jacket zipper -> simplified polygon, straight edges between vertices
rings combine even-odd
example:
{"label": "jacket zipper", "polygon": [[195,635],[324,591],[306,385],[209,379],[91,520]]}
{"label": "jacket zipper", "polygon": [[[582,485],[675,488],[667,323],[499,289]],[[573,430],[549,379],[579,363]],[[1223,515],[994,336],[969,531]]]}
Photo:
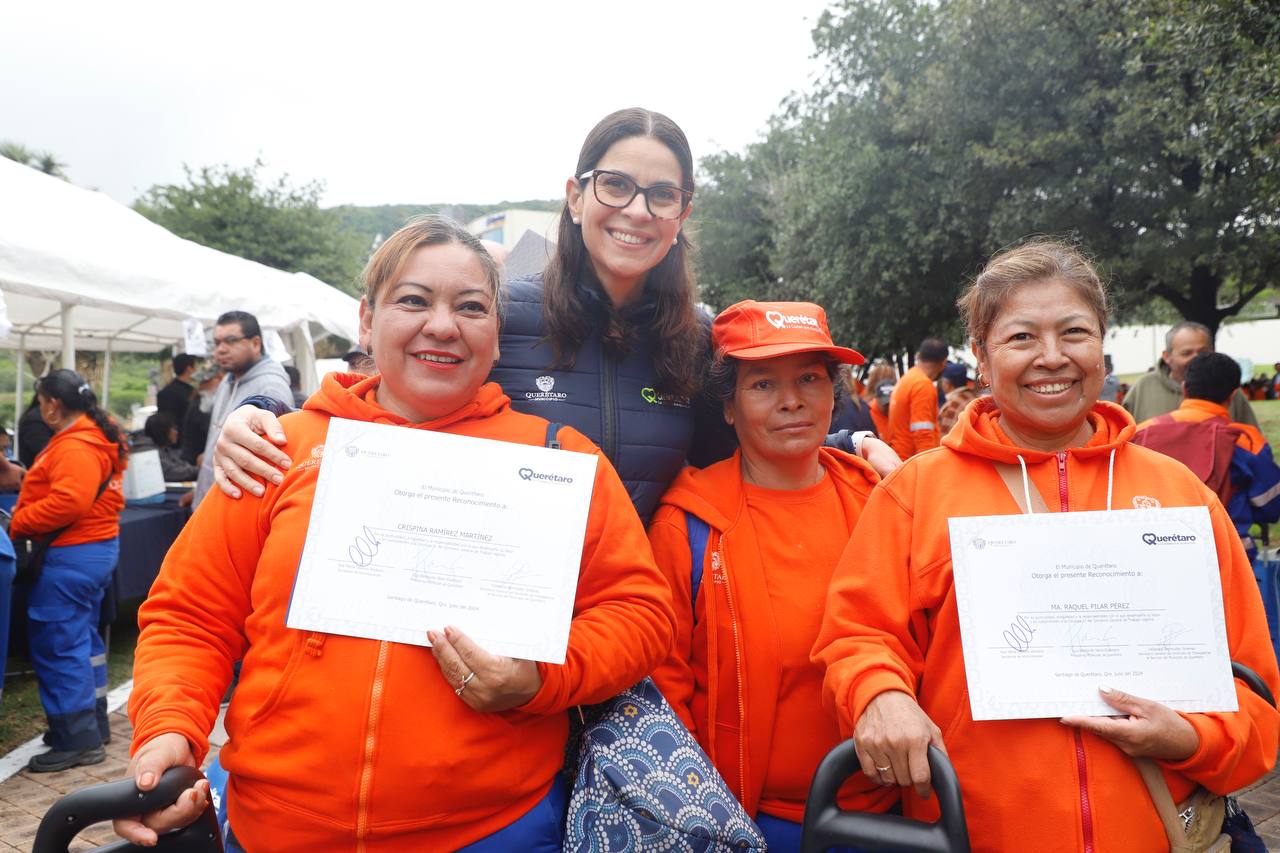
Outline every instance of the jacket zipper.
{"label": "jacket zipper", "polygon": [[[1088,792],[1086,757],[1082,735],[1080,729],[1075,729],[1073,733],[1077,765],[1084,848],[1085,853],[1091,853],[1095,850],[1091,803]],[[1068,486],[1066,465],[1067,459],[1067,451],[1058,451],[1057,455],[1060,512],[1069,512]]]}
{"label": "jacket zipper", "polygon": [[[744,677],[739,626],[731,586],[725,571],[725,589],[733,638],[738,712],[738,788],[738,797],[740,801],[745,801],[746,788],[745,741],[745,728],[746,722],[744,688]],[[717,567],[720,555],[718,551],[713,554],[713,574]]]}
{"label": "jacket zipper", "polygon": [[616,363],[608,353],[603,353],[601,377],[602,385],[602,423],[601,448],[605,456],[616,468],[617,462],[615,455],[617,449],[615,399]]}
{"label": "jacket zipper", "polygon": [[389,641],[380,641],[367,721],[364,755],[360,781],[356,834],[357,853],[363,853],[369,829],[368,807],[373,771],[373,758],[377,742],[376,729],[379,720],[389,646]]}

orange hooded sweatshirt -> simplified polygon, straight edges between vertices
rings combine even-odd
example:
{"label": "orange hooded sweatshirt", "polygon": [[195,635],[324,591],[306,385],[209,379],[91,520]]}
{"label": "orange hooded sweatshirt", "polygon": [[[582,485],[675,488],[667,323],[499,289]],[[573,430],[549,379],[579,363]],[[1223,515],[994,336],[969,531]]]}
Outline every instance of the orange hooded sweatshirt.
{"label": "orange hooded sweatshirt", "polygon": [[[1025,460],[1030,477],[1052,511],[1106,510],[1109,463],[1114,453],[1113,508],[1209,506],[1216,544],[1231,658],[1252,667],[1275,692],[1280,684],[1257,585],[1233,525],[1216,497],[1183,464],[1129,442],[1135,426],[1121,406],[1098,402],[1088,417],[1096,432],[1085,446],[1054,453],[1016,448],[998,426],[999,415],[990,397],[971,402],[940,448],[914,457],[883,481],[869,502],[833,579],[822,630],[813,657],[827,665],[824,697],[839,714],[842,730],[849,734],[873,697],[890,689],[912,694],[938,727],[960,780],[973,851],[1038,850],[1142,853],[1168,850],[1167,838],[1134,762],[1110,742],[1050,719],[975,722],[971,717],[952,573],[947,518],[954,516],[1013,514],[1021,511],[991,463]],[[1188,760],[1160,762],[1175,801],[1183,801],[1198,782],[1218,794],[1233,791],[1263,776],[1274,763],[1280,738],[1280,714],[1241,683],[1236,683],[1240,712],[1182,715],[1196,728],[1201,746]],[[935,819],[937,806],[906,791],[903,811],[911,817]]]}
{"label": "orange hooded sweatshirt", "polygon": [[668,654],[673,626],[669,597],[627,493],[606,458],[585,438],[568,427],[559,432],[563,448],[599,455],[565,664],[537,664],[543,687],[525,706],[502,713],[477,713],[459,700],[426,647],[287,629],[284,622],[308,522],[330,416],[541,446],[545,441],[546,420],[515,412],[496,383],[484,384],[473,400],[448,416],[415,425],[381,408],[374,397],[381,378],[331,374],[301,412],[282,418],[293,465],[280,486],[267,486],[264,497],[232,500],[213,490],[173,546],[139,615],[140,628],[129,713],[135,727],[133,750],[164,731],[182,733],[200,761],[208,751],[207,739],[235,660],[244,656],[241,678],[225,722],[231,739],[220,756],[231,777],[228,818],[247,850],[397,851],[457,849],[510,824],[544,797],[563,761],[570,707],[604,700],[646,676]]}
{"label": "orange hooded sweatshirt", "polygon": [[[119,514],[124,506],[122,478],[128,459],[121,459],[118,444],[109,440],[88,415],[82,415],[68,427],[56,433],[42,452],[38,455],[23,481],[10,526],[11,535],[38,538],[68,525],[68,529],[52,545],[67,546],[108,540],[119,536]],[[111,480],[99,496],[99,488],[109,475]]]}
{"label": "orange hooded sweatshirt", "polygon": [[[810,779],[821,757],[841,740],[835,717],[824,709],[817,684],[812,695],[780,695],[782,673],[779,618],[809,622],[808,637],[815,636],[822,618],[820,597],[812,613],[777,613],[770,595],[770,568],[762,563],[759,536],[776,532],[757,530],[747,509],[738,452],[732,457],[702,470],[684,468],[663,498],[649,529],[655,557],[670,586],[677,623],[671,655],[653,675],[660,689],[712,759],[750,815],[757,814],[767,778]],[[823,447],[819,459],[838,496],[844,517],[825,518],[802,534],[839,540],[834,552],[839,554],[879,477],[863,460]],[[897,800],[897,791],[881,788],[865,780],[854,780],[845,789],[841,805],[863,811],[884,811]],[[696,602],[691,601],[691,558],[685,511],[705,520],[711,529],[704,558],[704,571]],[[812,719],[808,727],[781,729],[774,725],[782,702],[804,705],[787,716]],[[803,792],[792,802],[771,802],[768,811],[792,822],[803,819]],[[811,580],[816,590],[825,591],[834,564],[812,565]]]}

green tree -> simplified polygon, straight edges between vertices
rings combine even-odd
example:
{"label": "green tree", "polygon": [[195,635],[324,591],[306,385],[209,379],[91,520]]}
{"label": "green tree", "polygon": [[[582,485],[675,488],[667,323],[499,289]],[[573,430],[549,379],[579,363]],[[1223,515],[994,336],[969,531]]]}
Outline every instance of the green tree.
{"label": "green tree", "polygon": [[250,167],[235,169],[226,166],[204,167],[197,171],[186,168],[186,184],[155,185],[134,204],[136,210],[175,234],[210,247],[289,272],[302,271],[352,294],[356,291],[356,279],[370,248],[367,240],[341,226],[337,216],[318,207],[323,185],[317,182],[292,187],[287,176],[268,183],[258,175],[263,165],[260,161]]}
{"label": "green tree", "polygon": [[713,154],[700,161],[701,176],[695,199],[692,224],[699,247],[697,257],[701,299],[714,307],[722,308],[742,299],[786,299],[787,285],[773,272],[771,258],[774,247],[772,212],[796,155],[790,128],[781,121],[775,121],[767,138],[752,145],[741,155],[728,152]]}
{"label": "green tree", "polygon": [[[812,299],[827,307],[839,335],[871,351],[910,349],[924,336],[955,329],[954,297],[985,256],[1030,234],[1047,233],[1080,240],[1110,277],[1121,314],[1131,316],[1157,298],[1214,329],[1275,280],[1280,256],[1276,159],[1280,149],[1280,7],[1272,0],[1155,0],[1071,2],[1067,0],[843,0],[822,16],[813,36],[828,73],[783,116],[795,154],[783,175],[772,175],[775,203],[765,208],[769,276],[782,280],[790,297]],[[748,149],[737,172],[757,172],[756,151]],[[760,224],[748,215],[741,233],[760,234]],[[704,247],[710,254],[714,229],[704,226]]]}
{"label": "green tree", "polygon": [[65,171],[66,164],[58,161],[54,155],[47,151],[37,151],[15,142],[5,141],[0,143],[0,156],[30,167],[52,176],[67,180]]}

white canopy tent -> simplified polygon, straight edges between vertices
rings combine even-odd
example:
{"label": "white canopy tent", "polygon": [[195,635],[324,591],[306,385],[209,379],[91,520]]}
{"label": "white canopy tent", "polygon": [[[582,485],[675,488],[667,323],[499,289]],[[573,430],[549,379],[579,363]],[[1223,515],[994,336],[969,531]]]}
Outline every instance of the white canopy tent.
{"label": "white canopy tent", "polygon": [[238,308],[256,315],[264,329],[279,331],[301,374],[304,391],[309,393],[317,387],[313,341],[332,334],[354,342],[358,334],[358,301],[307,274],[284,272],[183,240],[103,194],[86,190],[0,157],[0,348],[62,350],[64,366],[73,367],[76,349],[105,351],[108,375],[110,352],[154,352],[170,346],[183,350],[185,319],[196,319],[207,329],[222,312]]}

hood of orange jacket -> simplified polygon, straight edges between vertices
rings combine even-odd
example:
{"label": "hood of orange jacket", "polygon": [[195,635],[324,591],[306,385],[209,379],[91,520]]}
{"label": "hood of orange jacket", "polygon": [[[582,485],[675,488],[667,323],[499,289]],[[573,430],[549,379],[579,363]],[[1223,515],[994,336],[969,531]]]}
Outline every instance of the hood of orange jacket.
{"label": "hood of orange jacket", "polygon": [[[958,452],[976,456],[996,462],[1017,464],[1020,455],[1029,465],[1055,458],[1056,452],[1033,450],[1017,447],[999,426],[999,410],[993,397],[980,397],[966,407],[952,431],[943,439],[942,445]],[[1099,401],[1086,416],[1094,433],[1084,446],[1071,449],[1071,453],[1078,458],[1083,459],[1109,454],[1113,450],[1123,446],[1131,439],[1135,430],[1133,419],[1120,405]]]}
{"label": "hood of orange jacket", "polygon": [[[69,426],[55,434],[38,456],[23,481],[10,528],[12,535],[36,536],[67,527],[54,544],[64,546],[111,539],[118,535],[120,513],[124,505],[121,477],[127,466],[127,457],[121,458],[118,444],[110,440],[87,415],[82,415]],[[99,496],[98,489],[108,476],[111,480]]]}
{"label": "hood of orange jacket", "polygon": [[[710,526],[701,587],[706,616],[694,628],[706,631],[707,695],[704,703],[695,696],[692,711],[700,741],[749,814],[756,814],[772,750],[781,670],[773,611],[755,530],[748,518],[739,451],[731,458],[702,469],[685,468],[663,497],[662,504],[696,515]],[[851,531],[878,477],[867,463],[844,452],[824,447],[819,450],[820,463],[835,485]],[[883,806],[869,801],[855,805],[883,812],[897,795],[879,788],[876,793],[885,793]],[[705,630],[707,624],[716,626],[714,632]]]}
{"label": "hood of orange jacket", "polygon": [[323,378],[319,390],[308,399],[302,408],[307,411],[314,411],[331,416],[376,423],[405,426],[432,430],[470,419],[483,418],[496,414],[509,404],[509,399],[497,383],[489,382],[481,386],[472,400],[452,412],[430,421],[415,423],[382,407],[377,401],[376,392],[381,383],[381,376],[368,376],[352,373],[330,373]]}

